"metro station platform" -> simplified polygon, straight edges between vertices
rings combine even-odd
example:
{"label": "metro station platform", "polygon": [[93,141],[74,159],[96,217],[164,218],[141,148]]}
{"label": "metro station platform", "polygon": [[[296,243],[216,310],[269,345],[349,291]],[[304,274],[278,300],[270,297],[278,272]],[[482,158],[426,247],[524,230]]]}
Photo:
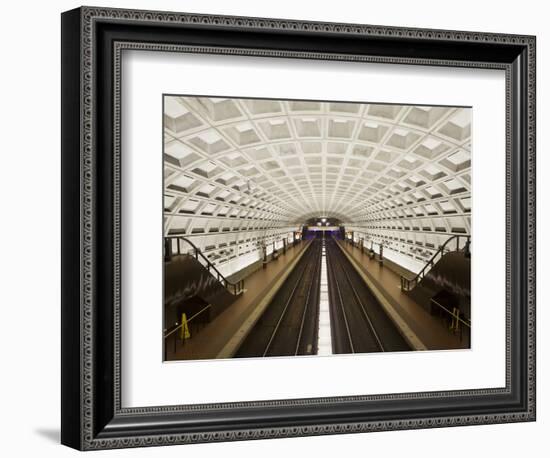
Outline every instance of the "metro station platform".
{"label": "metro station platform", "polygon": [[221,313],[187,340],[177,340],[175,345],[167,345],[165,361],[184,360],[194,360],[228,358],[232,357],[249,330],[265,309],[273,296],[284,282],[311,242],[307,241],[302,241],[293,246],[287,246],[286,253],[280,252],[277,259],[270,261],[244,278],[244,292]]}
{"label": "metro station platform", "polygon": [[410,329],[427,350],[437,350],[469,348],[467,340],[461,340],[459,334],[454,334],[447,329],[445,323],[440,319],[432,315],[423,307],[417,303],[401,290],[400,283],[400,276],[390,268],[382,264],[376,259],[370,259],[367,251],[361,252],[361,249],[339,240],[339,245],[349,258],[353,259],[355,267],[361,270],[375,295],[386,302],[387,306],[391,307]]}

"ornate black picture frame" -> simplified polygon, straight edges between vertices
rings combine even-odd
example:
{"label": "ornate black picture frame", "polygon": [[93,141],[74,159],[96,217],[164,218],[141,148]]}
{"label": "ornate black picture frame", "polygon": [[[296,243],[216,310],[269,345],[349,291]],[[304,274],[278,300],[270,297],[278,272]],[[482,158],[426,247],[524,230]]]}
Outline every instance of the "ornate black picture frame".
{"label": "ornate black picture frame", "polygon": [[[62,14],[62,444],[82,450],[373,431],[527,421],[535,419],[535,37],[485,33],[404,28],[241,17],[234,17],[82,7]],[[368,62],[498,69],[506,71],[506,203],[506,384],[505,388],[327,398],[132,408],[121,407],[120,298],[120,53],[126,49]]]}

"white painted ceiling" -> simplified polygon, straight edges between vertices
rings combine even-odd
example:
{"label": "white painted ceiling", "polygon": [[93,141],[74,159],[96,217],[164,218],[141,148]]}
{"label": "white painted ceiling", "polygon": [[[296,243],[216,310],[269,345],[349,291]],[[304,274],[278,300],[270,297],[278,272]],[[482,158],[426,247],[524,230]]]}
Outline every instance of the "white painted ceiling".
{"label": "white painted ceiling", "polygon": [[470,168],[471,108],[459,108],[304,101],[166,96],[164,102],[164,178],[165,234],[193,235],[228,230],[260,230],[297,225],[312,217],[326,216],[338,218],[347,225],[373,231],[394,231],[397,238],[403,238],[403,233],[419,232],[447,237],[454,233],[470,233],[471,179]]}

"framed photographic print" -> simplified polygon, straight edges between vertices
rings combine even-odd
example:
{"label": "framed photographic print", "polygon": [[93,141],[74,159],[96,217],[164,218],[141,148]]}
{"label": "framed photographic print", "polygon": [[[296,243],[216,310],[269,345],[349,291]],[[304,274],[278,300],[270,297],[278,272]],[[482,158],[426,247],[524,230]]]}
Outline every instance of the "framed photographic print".
{"label": "framed photographic print", "polygon": [[535,37],[528,36],[82,7],[62,14],[62,444],[83,450],[527,421],[535,420]]}

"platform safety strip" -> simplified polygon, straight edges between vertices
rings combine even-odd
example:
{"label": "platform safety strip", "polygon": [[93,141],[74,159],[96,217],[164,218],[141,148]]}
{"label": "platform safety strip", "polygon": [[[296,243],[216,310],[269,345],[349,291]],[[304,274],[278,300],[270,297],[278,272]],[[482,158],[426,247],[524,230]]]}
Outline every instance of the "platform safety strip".
{"label": "platform safety strip", "polygon": [[321,273],[320,284],[319,307],[318,340],[318,350],[317,354],[321,356],[333,355],[332,346],[330,312],[330,306],[328,292],[328,287],[327,264],[325,239],[323,237],[322,246]]}

